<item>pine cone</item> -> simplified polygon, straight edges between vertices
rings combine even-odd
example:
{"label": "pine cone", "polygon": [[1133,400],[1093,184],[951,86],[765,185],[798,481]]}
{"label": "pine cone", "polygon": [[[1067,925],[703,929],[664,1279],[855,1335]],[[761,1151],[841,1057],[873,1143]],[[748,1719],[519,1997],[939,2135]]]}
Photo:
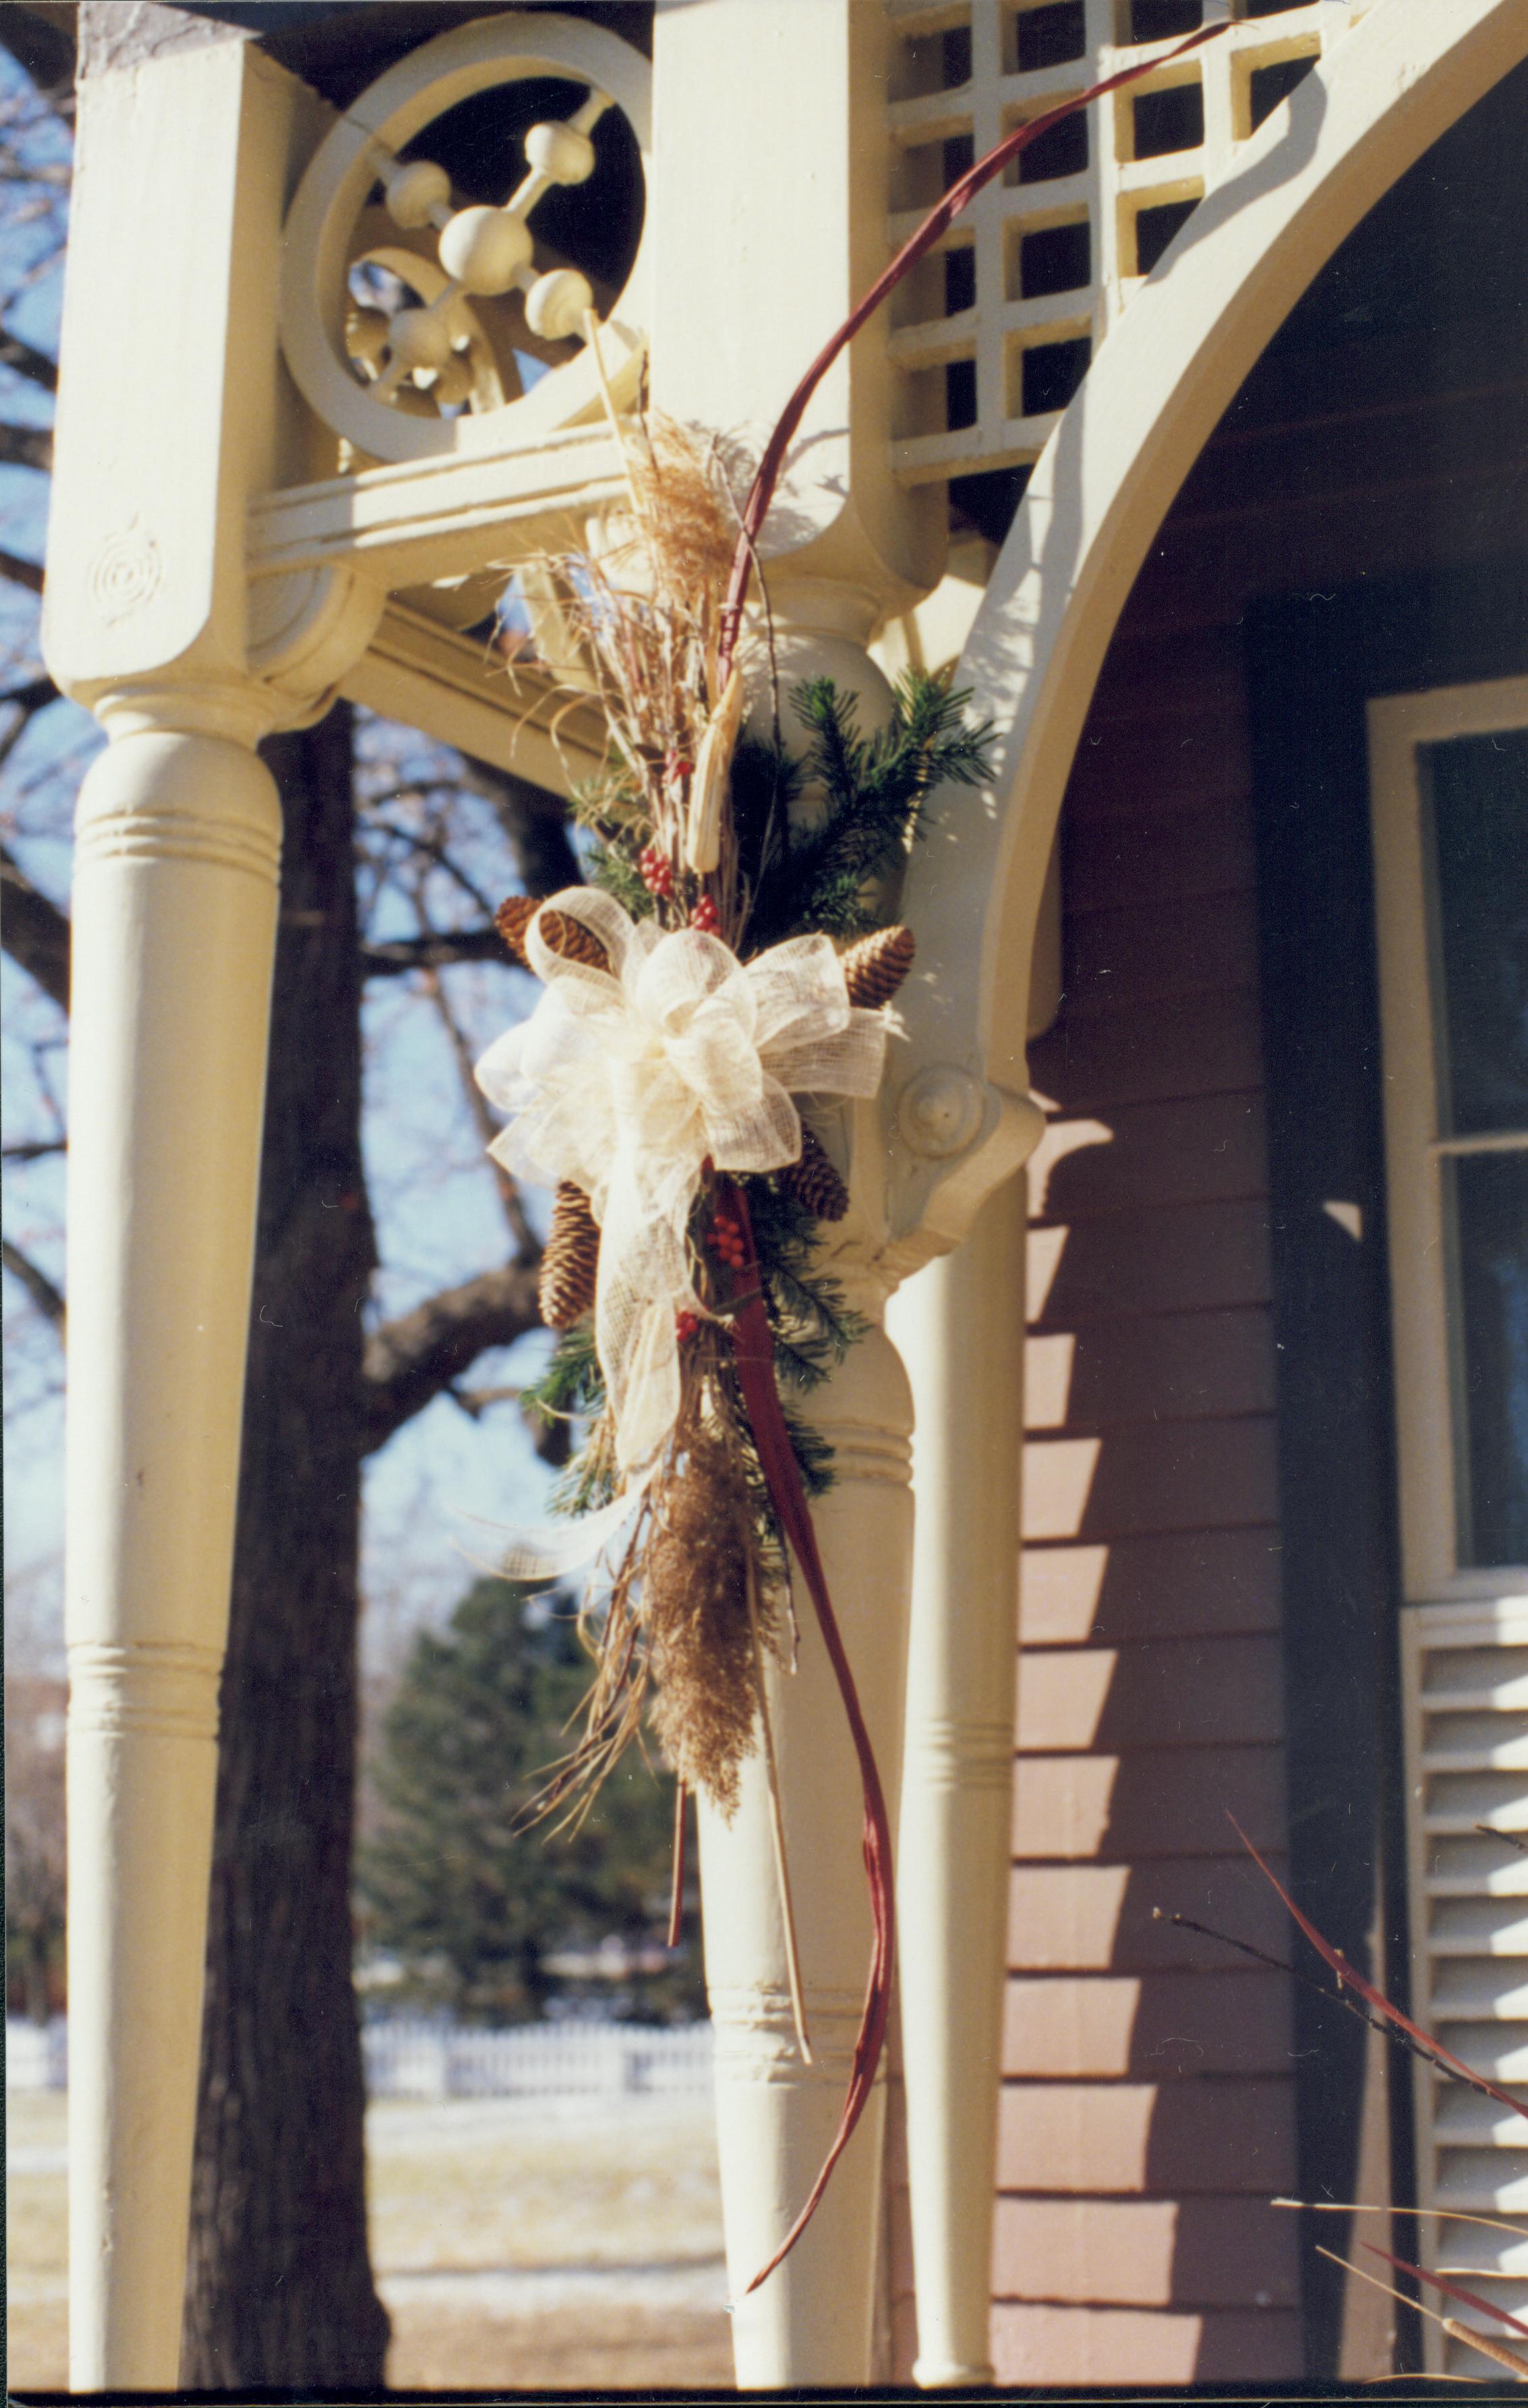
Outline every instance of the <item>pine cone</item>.
{"label": "pine cone", "polygon": [[[541,936],[554,953],[596,969],[608,969],[608,958],[605,947],[584,924],[565,914],[549,910],[541,922]],[[530,968],[525,949],[525,935],[530,922],[541,907],[542,898],[518,896],[507,898],[495,914],[495,924],[506,944],[522,967]]]}
{"label": "pine cone", "polygon": [[529,967],[524,947],[525,933],[530,921],[540,905],[537,898],[525,896],[511,896],[499,908],[495,915],[495,925],[507,948],[521,967]]}
{"label": "pine cone", "polygon": [[585,1193],[573,1182],[563,1182],[557,1187],[550,1233],[540,1267],[538,1292],[542,1317],[547,1326],[558,1330],[568,1328],[592,1308],[594,1298],[601,1236]]}
{"label": "pine cone", "polygon": [[850,946],[841,957],[850,1004],[872,1010],[891,1001],[910,970],[916,951],[912,929],[900,924],[869,934]]}
{"label": "pine cone", "polygon": [[607,949],[583,924],[568,915],[548,910],[542,919],[541,933],[551,950],[564,958],[600,970],[607,970],[609,966]]}
{"label": "pine cone", "polygon": [[784,1168],[780,1175],[782,1187],[820,1221],[835,1222],[842,1219],[849,1209],[849,1190],[812,1130],[804,1121],[802,1154],[797,1161]]}

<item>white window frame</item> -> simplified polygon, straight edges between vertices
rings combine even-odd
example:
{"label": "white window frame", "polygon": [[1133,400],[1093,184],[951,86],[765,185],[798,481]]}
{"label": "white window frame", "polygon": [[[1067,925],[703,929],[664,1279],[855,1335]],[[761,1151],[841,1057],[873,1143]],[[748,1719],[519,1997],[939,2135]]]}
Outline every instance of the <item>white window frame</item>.
{"label": "white window frame", "polygon": [[1444,1138],[1438,1129],[1431,958],[1420,748],[1454,738],[1528,727],[1528,676],[1372,700],[1367,707],[1383,1058],[1387,1195],[1399,1462],[1403,1583],[1408,1603],[1494,1598],[1528,1590],[1528,1567],[1461,1568],[1458,1559],[1456,1473],[1441,1168],[1444,1157],[1491,1151],[1528,1150],[1528,1135]]}

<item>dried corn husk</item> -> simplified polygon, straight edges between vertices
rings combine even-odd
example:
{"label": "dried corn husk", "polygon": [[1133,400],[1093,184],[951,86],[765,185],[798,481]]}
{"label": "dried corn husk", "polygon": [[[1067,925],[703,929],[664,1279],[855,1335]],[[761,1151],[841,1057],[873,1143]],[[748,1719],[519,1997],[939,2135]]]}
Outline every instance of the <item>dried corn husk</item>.
{"label": "dried corn husk", "polygon": [[728,676],[721,696],[707,725],[694,767],[685,835],[685,857],[690,867],[703,875],[715,869],[720,862],[722,815],[728,793],[732,762],[741,724],[744,695],[741,667],[735,663]]}

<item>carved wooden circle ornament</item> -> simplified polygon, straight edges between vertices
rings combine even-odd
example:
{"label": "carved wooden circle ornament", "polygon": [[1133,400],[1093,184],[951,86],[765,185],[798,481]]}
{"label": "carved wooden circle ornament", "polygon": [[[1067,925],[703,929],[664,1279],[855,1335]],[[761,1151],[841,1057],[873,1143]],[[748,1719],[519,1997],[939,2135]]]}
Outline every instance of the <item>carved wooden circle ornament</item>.
{"label": "carved wooden circle ornament", "polygon": [[[634,397],[648,324],[646,242],[640,243],[621,291],[602,311],[583,271],[538,241],[536,206],[552,189],[598,184],[603,166],[595,130],[612,109],[626,120],[645,167],[650,145],[650,67],[637,51],[596,25],[542,11],[500,14],[455,28],[408,54],[360,96],[334,126],[305,172],[285,227],[281,323],[283,347],[294,380],[316,413],[360,453],[386,463],[523,447],[591,417],[601,408],[599,365],[618,404]],[[458,199],[448,169],[428,155],[428,131],[453,110],[502,86],[550,82],[571,88],[564,119],[534,123],[522,136],[523,171],[499,205]],[[546,367],[528,387],[521,369],[528,354]],[[599,319],[599,364],[588,344],[592,313]],[[357,268],[374,270],[367,294]]]}

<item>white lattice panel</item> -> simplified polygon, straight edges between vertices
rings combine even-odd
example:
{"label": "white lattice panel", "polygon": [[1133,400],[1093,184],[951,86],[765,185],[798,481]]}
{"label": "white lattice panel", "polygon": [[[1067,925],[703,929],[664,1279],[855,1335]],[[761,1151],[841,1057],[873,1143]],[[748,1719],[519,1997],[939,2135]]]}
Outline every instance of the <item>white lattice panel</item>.
{"label": "white lattice panel", "polygon": [[[1528,1856],[1518,1843],[1528,1842],[1528,1597],[1413,1606],[1403,1612],[1413,2015],[1464,2062],[1528,2100]],[[1420,2261],[1528,2322],[1528,2221],[1518,2235],[1464,2216],[1522,2218],[1528,2208],[1528,2125],[1510,2109],[1417,2068],[1418,2199],[1423,2209]],[[1428,2325],[1428,2363],[1436,2371],[1489,2376],[1496,2370]],[[1491,2329],[1487,2317],[1461,2306],[1460,2321]],[[1522,2347],[1507,2330],[1497,2336]]]}
{"label": "white lattice panel", "polygon": [[1021,122],[1125,66],[1159,57],[1163,67],[1042,136],[963,216],[945,243],[899,290],[891,351],[907,374],[896,467],[911,482],[1033,462],[1114,318],[1202,197],[1317,59],[1375,0],[1234,0],[1230,31],[1182,61],[1164,64],[1176,41],[1225,12],[1226,0],[886,0],[897,40],[890,108],[895,157],[891,238],[900,244],[955,176]]}

